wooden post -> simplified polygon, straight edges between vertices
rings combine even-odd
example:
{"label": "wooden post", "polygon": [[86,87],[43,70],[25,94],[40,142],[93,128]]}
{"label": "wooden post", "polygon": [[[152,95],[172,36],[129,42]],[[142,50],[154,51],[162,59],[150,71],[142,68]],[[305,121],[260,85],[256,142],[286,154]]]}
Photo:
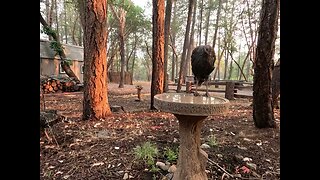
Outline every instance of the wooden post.
{"label": "wooden post", "polygon": [[190,82],[186,82],[186,93],[191,93],[192,87],[192,83]]}
{"label": "wooden post", "polygon": [[233,100],[234,98],[234,93],[235,83],[233,81],[230,81],[226,82],[225,97],[225,98],[229,100]]}
{"label": "wooden post", "polygon": [[138,99],[135,101],[141,101],[141,90],[144,88],[142,86],[138,85],[136,87],[137,91],[137,95]]}

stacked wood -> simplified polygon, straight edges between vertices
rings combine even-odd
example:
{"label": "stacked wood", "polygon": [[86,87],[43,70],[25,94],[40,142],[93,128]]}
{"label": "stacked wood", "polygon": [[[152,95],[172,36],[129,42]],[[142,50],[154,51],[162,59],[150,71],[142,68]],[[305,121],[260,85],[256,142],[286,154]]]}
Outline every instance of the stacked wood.
{"label": "stacked wood", "polygon": [[42,76],[41,78],[40,76],[41,82],[41,87],[43,91],[43,93],[47,93],[64,92],[71,92],[80,91],[82,90],[82,86],[81,84],[77,84],[76,81],[71,78],[67,77],[48,77],[46,78]]}

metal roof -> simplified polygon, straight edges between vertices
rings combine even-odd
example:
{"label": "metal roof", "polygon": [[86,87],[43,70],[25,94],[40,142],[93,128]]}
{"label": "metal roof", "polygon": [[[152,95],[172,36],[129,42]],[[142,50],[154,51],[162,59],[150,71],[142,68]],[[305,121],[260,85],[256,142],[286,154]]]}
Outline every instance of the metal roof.
{"label": "metal roof", "polygon": [[[79,46],[64,44],[61,45],[65,48],[64,49],[67,59],[81,61],[83,61],[83,47]],[[47,58],[56,59],[60,59],[59,55],[55,55],[56,53],[54,50],[50,48],[50,41],[46,40],[41,40],[40,38],[40,58]]]}

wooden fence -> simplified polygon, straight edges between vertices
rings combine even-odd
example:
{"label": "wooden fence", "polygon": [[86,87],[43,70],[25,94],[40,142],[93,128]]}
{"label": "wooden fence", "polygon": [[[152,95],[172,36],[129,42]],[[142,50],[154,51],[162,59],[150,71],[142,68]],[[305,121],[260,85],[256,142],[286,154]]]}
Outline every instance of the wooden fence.
{"label": "wooden fence", "polygon": [[[237,94],[239,89],[249,87],[249,89],[252,85],[252,83],[243,81],[233,80],[217,80],[213,81],[209,81],[208,84],[208,85],[213,86],[214,84],[215,88],[219,88],[219,86],[225,86],[225,88],[223,89],[210,89],[207,91],[211,92],[218,92],[225,93],[225,98],[231,100],[232,100],[236,97],[248,97],[243,95]],[[186,84],[181,85],[186,87],[186,93],[190,93],[194,91],[195,90],[195,86],[193,82],[194,81],[186,81]],[[198,91],[206,91],[205,89],[199,89],[198,87]],[[168,84],[171,86],[175,86],[178,84],[174,83],[176,84]],[[205,86],[204,83],[203,86]],[[246,84],[247,86],[244,85]]]}

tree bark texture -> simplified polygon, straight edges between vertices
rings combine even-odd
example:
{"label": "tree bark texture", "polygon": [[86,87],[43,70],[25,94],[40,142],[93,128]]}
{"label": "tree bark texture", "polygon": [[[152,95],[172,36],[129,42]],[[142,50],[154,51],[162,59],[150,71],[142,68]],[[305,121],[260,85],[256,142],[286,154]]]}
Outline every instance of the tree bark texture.
{"label": "tree bark texture", "polygon": [[262,8],[260,14],[260,22],[258,39],[256,53],[257,53],[255,61],[254,71],[253,92],[253,119],[256,127],[261,128],[276,127],[274,116],[272,100],[272,90],[271,85],[272,71],[273,61],[275,49],[275,43],[278,25],[278,21],[280,0],[262,0]]}
{"label": "tree bark texture", "polygon": [[120,8],[119,13],[120,13],[119,18],[119,32],[118,32],[120,44],[120,54],[121,58],[120,79],[119,88],[124,88],[125,69],[125,61],[126,63],[125,56],[125,45],[124,38],[125,22],[126,18],[125,20],[126,13],[124,9]]}
{"label": "tree bark texture", "polygon": [[106,60],[107,56],[106,48],[107,40],[106,24],[107,20],[107,1],[103,0],[87,0],[85,6],[84,46],[84,89],[83,112],[83,118],[84,120],[105,118],[107,115],[112,114],[108,103],[107,88],[107,64]]}
{"label": "tree bark texture", "polygon": [[151,93],[151,109],[155,109],[154,104],[154,95],[163,93],[164,77],[164,8],[164,0],[153,0],[153,39],[152,60],[152,72]]}
{"label": "tree bark texture", "polygon": [[207,176],[205,170],[208,156],[206,152],[203,151],[200,147],[201,142],[200,138],[201,132],[201,127],[204,120],[207,116],[193,116],[179,115],[175,114],[175,116],[179,121],[179,128],[180,144],[178,161],[177,165],[177,169],[174,174],[173,180],[207,180]]}

